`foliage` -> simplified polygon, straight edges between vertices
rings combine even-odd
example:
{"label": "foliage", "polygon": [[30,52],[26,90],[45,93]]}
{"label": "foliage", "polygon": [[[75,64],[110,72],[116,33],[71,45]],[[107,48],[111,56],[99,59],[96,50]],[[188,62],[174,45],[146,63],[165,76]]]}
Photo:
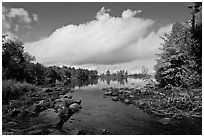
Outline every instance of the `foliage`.
{"label": "foliage", "polygon": [[22,42],[15,39],[12,40],[8,38],[8,35],[3,35],[2,38],[2,61],[3,75],[3,79],[8,78],[14,78],[18,80],[22,80],[23,71],[25,67],[24,64],[25,60],[23,56],[23,44]]}
{"label": "foliage", "polygon": [[[172,30],[170,34],[166,34],[161,38],[165,41],[163,45],[162,43],[161,54],[157,54],[161,57],[157,60],[157,64],[155,66],[155,70],[156,72],[155,77],[158,82],[160,87],[169,87],[171,86],[176,87],[180,87],[191,88],[197,86],[201,86],[202,82],[201,78],[202,68],[202,55],[199,53],[202,53],[202,39],[199,34],[198,36],[196,31],[202,32],[202,29],[199,27],[202,26],[202,21],[201,24],[193,25],[183,24],[179,23],[175,23],[172,28]],[[192,26],[196,26],[193,29]]]}
{"label": "foliage", "polygon": [[9,100],[15,99],[27,92],[32,91],[37,91],[37,87],[34,86],[34,85],[26,83],[27,82],[20,83],[22,82],[18,82],[14,80],[3,80],[2,83],[2,97],[3,103],[8,103]]}

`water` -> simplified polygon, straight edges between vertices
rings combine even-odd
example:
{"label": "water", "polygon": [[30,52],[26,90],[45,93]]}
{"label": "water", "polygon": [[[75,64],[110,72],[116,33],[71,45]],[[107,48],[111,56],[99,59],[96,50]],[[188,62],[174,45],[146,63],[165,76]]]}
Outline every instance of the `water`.
{"label": "water", "polygon": [[159,118],[151,116],[145,113],[138,108],[132,105],[127,105],[120,102],[120,101],[116,102],[112,101],[111,97],[103,98],[103,93],[106,92],[100,89],[107,87],[133,87],[144,84],[144,81],[141,79],[133,79],[129,78],[124,82],[114,81],[98,81],[97,84],[94,84],[83,87],[75,87],[75,91],[71,93],[75,99],[81,99],[82,101],[83,110],[77,113],[68,121],[64,124],[64,128],[70,129],[74,129],[76,128],[80,130],[86,131],[86,133],[91,134],[101,134],[101,129],[105,129],[109,131],[109,134],[118,135],[140,135],[149,134],[147,135],[156,134],[193,134],[198,131],[193,131],[191,125],[187,126],[182,126],[164,125],[158,122]]}

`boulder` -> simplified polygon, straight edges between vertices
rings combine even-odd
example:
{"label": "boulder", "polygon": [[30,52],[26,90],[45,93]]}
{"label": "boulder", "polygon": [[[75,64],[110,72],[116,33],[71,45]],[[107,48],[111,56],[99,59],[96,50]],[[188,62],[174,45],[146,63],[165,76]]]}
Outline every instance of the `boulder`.
{"label": "boulder", "polygon": [[76,103],[80,105],[81,104],[81,100],[75,100],[67,98],[64,99],[65,102],[67,107],[69,107],[71,104]]}
{"label": "boulder", "polygon": [[73,111],[78,111],[82,109],[82,106],[81,105],[77,103],[74,103],[70,105],[69,108],[70,109]]}
{"label": "boulder", "polygon": [[117,96],[113,97],[112,98],[113,101],[118,101],[119,99],[119,97]]}
{"label": "boulder", "polygon": [[39,114],[39,118],[43,121],[47,123],[53,124],[51,125],[55,127],[60,121],[60,115],[59,117],[60,113],[56,113],[54,109],[48,109],[44,111]]}

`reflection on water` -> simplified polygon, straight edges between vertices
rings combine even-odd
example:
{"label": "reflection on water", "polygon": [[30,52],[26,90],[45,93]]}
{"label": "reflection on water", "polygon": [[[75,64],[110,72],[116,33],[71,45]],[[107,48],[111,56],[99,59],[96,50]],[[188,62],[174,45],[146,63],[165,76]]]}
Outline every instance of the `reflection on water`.
{"label": "reflection on water", "polygon": [[65,86],[70,88],[73,89],[76,87],[80,87],[78,88],[87,86],[92,85],[96,85],[98,83],[98,79],[97,78],[95,79],[70,79],[66,80],[64,84]]}
{"label": "reflection on water", "polygon": [[70,79],[66,80],[64,84],[65,86],[70,88],[72,89],[84,87],[90,86],[88,87],[96,87],[100,88],[111,87],[133,87],[138,85],[139,86],[144,85],[144,80],[136,78],[126,78],[120,79],[104,78],[97,78],[93,79]]}
{"label": "reflection on water", "polygon": [[118,84],[125,85],[127,82],[128,84],[128,78],[119,79],[105,78],[106,79],[102,78],[100,80],[104,82],[106,81],[107,85],[111,85],[110,84],[113,80],[113,82],[117,82]]}

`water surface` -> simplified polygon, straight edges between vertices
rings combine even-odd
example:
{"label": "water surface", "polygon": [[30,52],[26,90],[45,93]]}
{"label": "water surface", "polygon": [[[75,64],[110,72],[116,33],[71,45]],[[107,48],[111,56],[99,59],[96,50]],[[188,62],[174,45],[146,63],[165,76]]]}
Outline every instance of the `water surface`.
{"label": "water surface", "polygon": [[151,116],[145,113],[138,108],[132,105],[127,105],[120,102],[120,101],[116,102],[112,101],[111,97],[104,98],[103,92],[106,92],[100,89],[107,87],[130,87],[130,88],[141,85],[145,83],[142,79],[133,79],[129,78],[124,82],[114,81],[103,81],[99,80],[96,84],[89,85],[84,87],[75,87],[74,92],[71,93],[75,99],[81,99],[82,101],[83,110],[77,113],[68,121],[64,124],[64,128],[73,129],[77,128],[80,130],[86,131],[89,134],[101,134],[101,129],[105,129],[109,131],[109,134],[120,135],[140,135],[149,134],[147,135],[156,134],[196,134],[197,129],[191,129],[194,128],[190,124],[185,126],[181,125],[177,127],[173,125],[163,125],[157,121],[161,118]]}

